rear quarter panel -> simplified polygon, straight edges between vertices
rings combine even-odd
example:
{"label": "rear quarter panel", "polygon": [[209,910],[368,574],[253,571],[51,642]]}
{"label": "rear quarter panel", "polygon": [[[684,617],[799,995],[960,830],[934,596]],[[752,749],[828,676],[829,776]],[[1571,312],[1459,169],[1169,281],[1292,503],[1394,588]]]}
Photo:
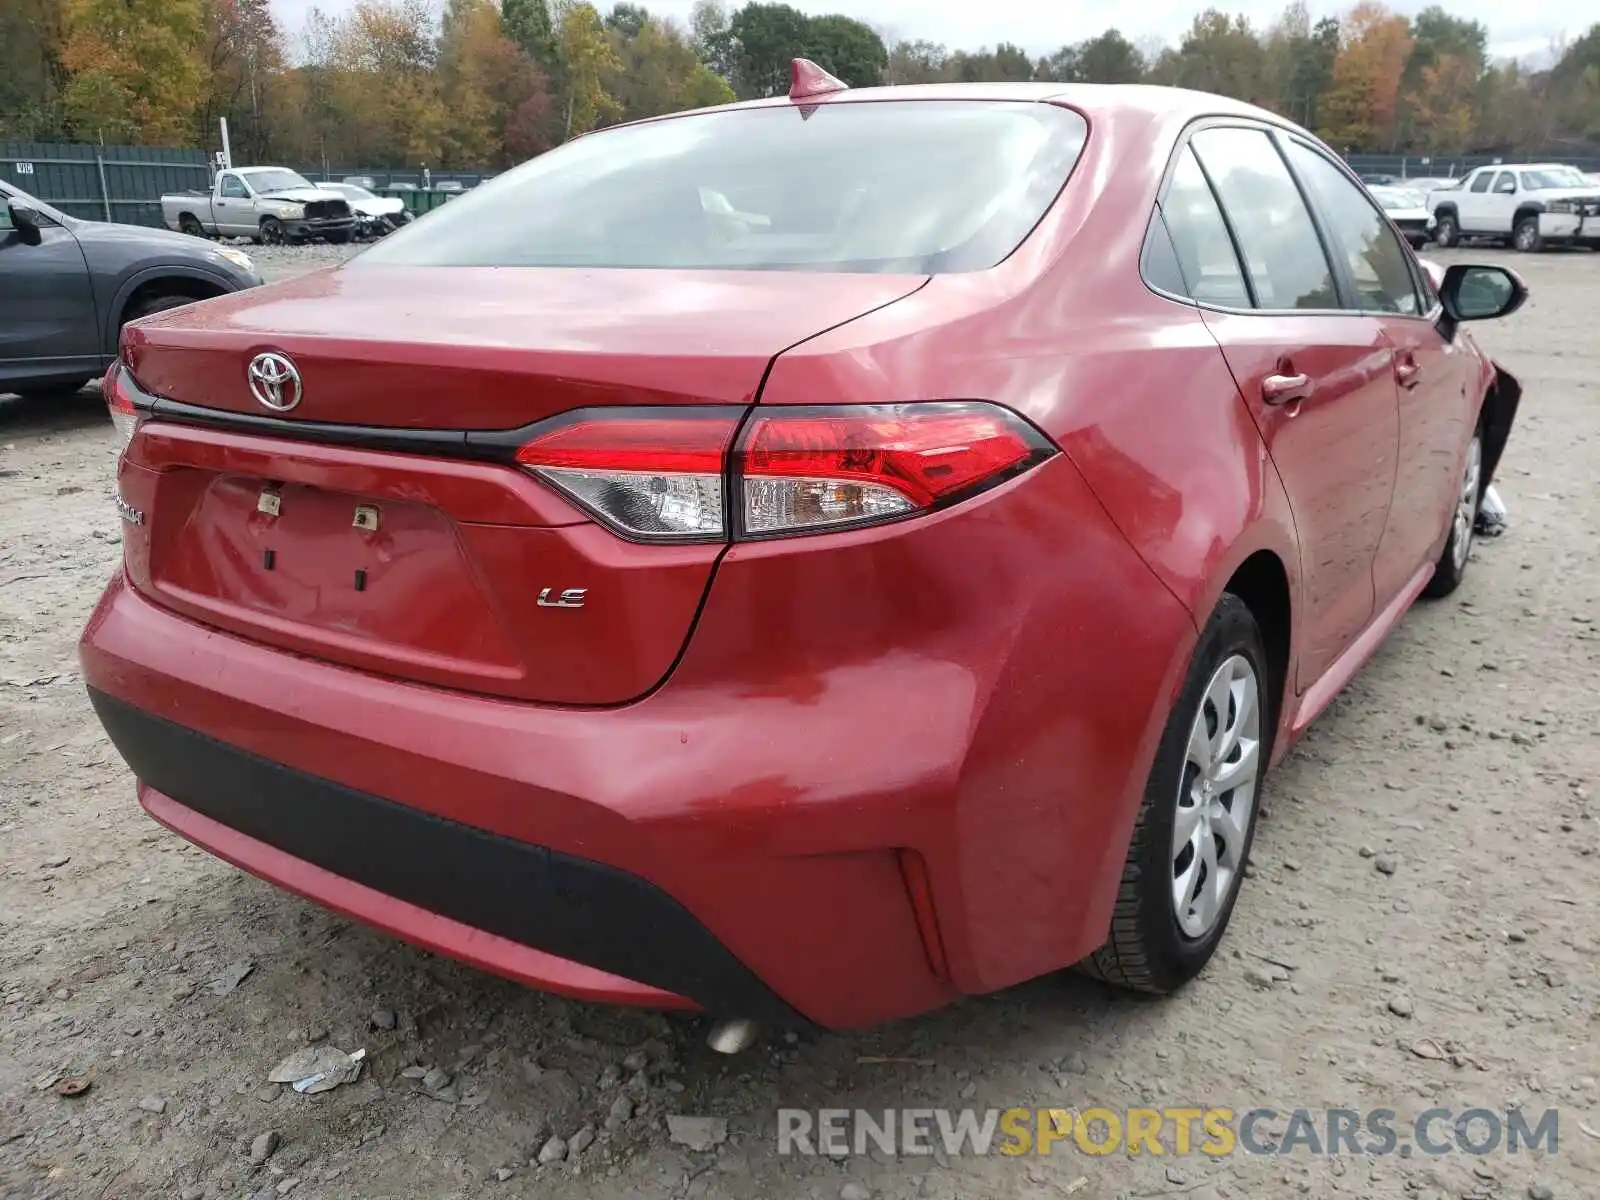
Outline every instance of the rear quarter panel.
{"label": "rear quarter panel", "polygon": [[[761,398],[763,404],[981,399],[1004,404],[1029,418],[1057,442],[1068,461],[1019,485],[1038,489],[1040,539],[1029,552],[1047,561],[1070,559],[1073,584],[1033,602],[1042,619],[995,648],[998,666],[980,688],[981,706],[956,802],[966,836],[944,861],[932,855],[941,924],[956,913],[963,931],[951,963],[968,971],[960,983],[995,986],[1073,961],[1103,940],[1131,829],[1161,730],[1184,676],[1193,641],[1235,569],[1257,549],[1275,553],[1298,594],[1298,562],[1292,523],[1281,484],[1217,345],[1194,308],[1153,294],[1140,278],[1139,259],[1148,213],[1182,119],[1120,114],[1116,122],[1099,122],[1069,186],[1032,236],[1004,263],[989,272],[938,276],[914,296],[793,349],[776,360]],[[1083,708],[1093,704],[1117,734],[1085,735]],[[1128,648],[1127,658],[1093,662],[1089,641]],[[989,933],[1005,911],[1013,914],[1003,939]],[[1082,503],[1067,503],[1069,470]],[[1077,847],[1068,860],[1055,857],[1059,846]],[[976,576],[1000,568],[972,563]]]}

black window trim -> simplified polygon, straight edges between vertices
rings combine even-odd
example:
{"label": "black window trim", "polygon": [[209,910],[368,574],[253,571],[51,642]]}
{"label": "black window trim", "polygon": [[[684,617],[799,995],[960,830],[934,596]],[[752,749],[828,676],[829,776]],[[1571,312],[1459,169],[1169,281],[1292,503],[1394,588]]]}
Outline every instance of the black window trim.
{"label": "black window trim", "polygon": [[[1195,117],[1178,135],[1158,185],[1154,208],[1159,207],[1166,195],[1179,159],[1195,134],[1211,128],[1241,128],[1264,133],[1282,161],[1283,154],[1276,137],[1288,131],[1268,121],[1230,114]],[[1326,309],[1239,307],[1198,301],[1191,297],[1176,297],[1144,280],[1146,286],[1162,297],[1211,311],[1237,315],[1275,316],[1351,316],[1370,317],[1374,314],[1343,308]],[[1218,206],[1233,245],[1237,263],[1253,303],[1257,300],[1254,284],[1231,220],[1199,153],[1195,158]],[[1349,301],[1346,286],[1338,264],[1332,261],[1316,208],[1307,201],[1297,176],[1285,160],[1284,166],[1311,213],[1311,219],[1341,301]]]}
{"label": "black window trim", "polygon": [[1420,308],[1423,300],[1429,301],[1427,310],[1414,313],[1395,313],[1360,309],[1360,294],[1349,267],[1348,255],[1341,249],[1335,269],[1342,298],[1351,301],[1359,315],[1436,322],[1434,308],[1438,303],[1431,287],[1420,286],[1420,269],[1413,260],[1414,255],[1386,212],[1371,196],[1348,166],[1301,134],[1277,131],[1279,150],[1322,234],[1326,246],[1339,245],[1338,236],[1319,207],[1319,203],[1307,181],[1302,179],[1292,159],[1287,152],[1287,143],[1294,143],[1329,163],[1357,188],[1389,228],[1407,265]]}
{"label": "black window trim", "polygon": [[[1242,128],[1264,132],[1278,154],[1308,209],[1341,302],[1351,306],[1331,309],[1288,309],[1246,308],[1199,301],[1190,296],[1179,296],[1157,286],[1144,277],[1142,250],[1140,257],[1140,278],[1151,292],[1167,300],[1206,310],[1235,315],[1280,316],[1339,316],[1372,319],[1396,317],[1435,324],[1443,311],[1439,299],[1403,238],[1401,243],[1419,293],[1432,303],[1426,314],[1378,313],[1360,309],[1357,294],[1342,256],[1329,254],[1329,235],[1321,209],[1307,190],[1281,144],[1284,139],[1298,140],[1325,157],[1330,156],[1300,129],[1279,125],[1264,119],[1217,114],[1196,117],[1178,134],[1160,178],[1145,233],[1146,242],[1151,235],[1150,224],[1158,218],[1165,220],[1161,208],[1180,158],[1195,134],[1209,128]],[[1256,298],[1255,288],[1230,217],[1199,154],[1194,158],[1208,184],[1232,242],[1237,264],[1253,304]],[[1355,178],[1348,165],[1330,157],[1347,177]]]}

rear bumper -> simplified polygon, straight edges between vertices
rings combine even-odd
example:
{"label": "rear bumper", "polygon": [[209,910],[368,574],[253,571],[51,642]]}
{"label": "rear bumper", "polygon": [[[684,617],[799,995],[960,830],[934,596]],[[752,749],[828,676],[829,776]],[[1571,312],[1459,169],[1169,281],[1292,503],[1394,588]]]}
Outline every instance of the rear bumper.
{"label": "rear bumper", "polygon": [[557,707],[409,682],[280,650],[199,623],[151,601],[118,573],[92,616],[79,647],[84,675],[107,729],[143,784],[141,800],[157,818],[258,875],[427,946],[549,990],[626,1002],[696,1005],[725,1016],[794,1014],[837,1029],[898,1018],[1069,965],[1103,941],[1149,764],[1196,635],[1191,617],[1117,531],[1063,456],[971,503],[903,525],[733,547],[725,553],[683,657],[664,684],[641,700],[611,708]]}
{"label": "rear bumper", "polygon": [[[140,802],[156,820],[230,862],[341,912],[527,983],[587,999],[693,1008],[692,995],[751,1016],[791,1020],[796,1016],[679,904],[656,887],[626,872],[447,820],[270,762],[91,690],[91,702],[111,738],[140,780]],[[661,986],[641,985],[628,976],[657,981]]]}

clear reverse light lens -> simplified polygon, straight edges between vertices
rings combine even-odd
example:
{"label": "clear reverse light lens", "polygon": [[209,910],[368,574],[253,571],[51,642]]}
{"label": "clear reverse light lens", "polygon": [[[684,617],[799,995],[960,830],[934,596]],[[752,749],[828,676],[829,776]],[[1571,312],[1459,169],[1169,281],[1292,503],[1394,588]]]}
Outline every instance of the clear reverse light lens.
{"label": "clear reverse light lens", "polygon": [[752,533],[819,527],[889,518],[912,510],[917,507],[907,496],[891,487],[874,484],[825,479],[809,479],[748,477],[743,480],[744,528]]}
{"label": "clear reverse light lens", "polygon": [[596,471],[542,466],[535,472],[626,532],[653,538],[703,538],[723,534],[722,480],[720,474],[666,474],[614,470]]}

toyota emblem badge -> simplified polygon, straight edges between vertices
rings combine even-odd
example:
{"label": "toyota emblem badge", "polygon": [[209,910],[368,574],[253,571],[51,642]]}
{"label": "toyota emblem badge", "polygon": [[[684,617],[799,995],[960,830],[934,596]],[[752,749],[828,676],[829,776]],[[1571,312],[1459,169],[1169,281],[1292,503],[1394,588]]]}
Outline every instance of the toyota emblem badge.
{"label": "toyota emblem badge", "polygon": [[248,382],[252,394],[260,404],[275,411],[284,412],[294,409],[301,401],[303,389],[300,375],[292,360],[281,354],[269,352],[257,355],[250,362],[247,371]]}

